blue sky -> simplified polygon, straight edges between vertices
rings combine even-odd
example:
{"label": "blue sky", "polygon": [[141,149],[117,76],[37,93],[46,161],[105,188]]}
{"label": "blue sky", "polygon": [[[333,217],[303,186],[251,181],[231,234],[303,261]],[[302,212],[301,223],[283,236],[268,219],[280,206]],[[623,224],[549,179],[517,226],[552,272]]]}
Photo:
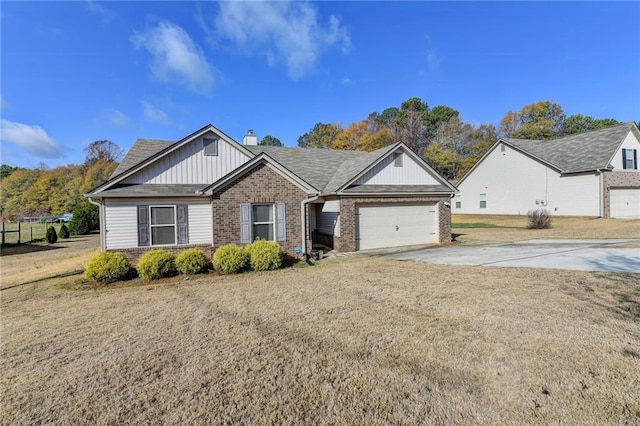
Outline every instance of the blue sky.
{"label": "blue sky", "polygon": [[94,140],[109,139],[127,150],[137,138],[177,140],[210,123],[239,141],[249,127],[261,138],[270,133],[290,147],[317,122],[340,122],[346,125],[417,95],[432,107],[443,104],[456,108],[467,123],[498,123],[506,112],[543,99],[559,103],[568,115],[578,113],[623,121],[640,120],[640,2],[583,2],[295,2],[4,2],[0,3],[1,49],[1,163],[32,168],[42,161],[51,167],[84,161],[83,149]]}

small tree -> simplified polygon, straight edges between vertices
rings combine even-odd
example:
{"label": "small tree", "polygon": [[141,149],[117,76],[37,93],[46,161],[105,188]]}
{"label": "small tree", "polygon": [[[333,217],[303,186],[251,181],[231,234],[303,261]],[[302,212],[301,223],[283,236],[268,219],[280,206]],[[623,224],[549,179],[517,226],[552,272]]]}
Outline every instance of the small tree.
{"label": "small tree", "polygon": [[60,228],[59,235],[60,237],[64,239],[68,239],[70,236],[70,232],[68,227],[63,223]]}
{"label": "small tree", "polygon": [[76,207],[73,212],[73,216],[69,224],[70,232],[76,235],[85,235],[90,233],[91,231],[99,229],[99,213],[97,205],[88,204],[83,204]]}
{"label": "small tree", "polygon": [[48,243],[53,244],[57,242],[58,237],[55,229],[54,226],[49,226],[46,232],[46,239]]}
{"label": "small tree", "polygon": [[551,214],[547,210],[543,209],[539,209],[535,210],[532,210],[527,213],[527,218],[528,222],[527,229],[547,229],[551,227]]}

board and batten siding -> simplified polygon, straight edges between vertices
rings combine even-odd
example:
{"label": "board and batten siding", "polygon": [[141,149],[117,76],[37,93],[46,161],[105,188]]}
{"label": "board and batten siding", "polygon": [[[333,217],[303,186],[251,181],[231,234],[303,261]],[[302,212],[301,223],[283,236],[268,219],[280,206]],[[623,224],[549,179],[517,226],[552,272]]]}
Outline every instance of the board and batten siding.
{"label": "board and batten siding", "polygon": [[616,153],[611,161],[611,165],[613,166],[615,171],[634,172],[640,171],[640,167],[636,170],[637,169],[629,170],[625,170],[623,167],[623,158],[622,149],[637,149],[637,160],[640,161],[640,141],[636,137],[633,131],[630,131],[625,138],[620,148]]}
{"label": "board and batten siding", "polygon": [[[503,144],[498,144],[471,173],[459,185],[461,207],[457,209],[454,201],[451,213],[524,215],[530,210],[542,207],[554,215],[601,216],[600,181],[601,177],[593,173],[563,176],[558,172],[535,160]],[[486,194],[486,208],[480,208],[480,194]],[[546,205],[537,205],[536,200],[544,201]]]}
{"label": "board and batten siding", "polygon": [[402,152],[402,166],[398,167],[394,164],[395,160],[393,155],[388,156],[366,173],[355,181],[354,184],[359,185],[435,185],[441,184],[433,175],[426,170],[412,158],[406,154]]}
{"label": "board and batten siding", "polygon": [[212,244],[212,213],[210,200],[202,198],[177,198],[169,199],[156,199],[133,200],[129,199],[108,199],[104,201],[106,240],[106,250],[112,250],[134,248],[138,246],[137,214],[137,205],[167,205],[188,204],[188,220],[189,244]]}
{"label": "board and batten siding", "polygon": [[[232,146],[232,142],[228,142],[218,137],[214,134],[209,134],[188,143],[162,158],[156,161],[124,180],[124,184],[210,184],[218,180],[251,159],[236,147]],[[218,139],[218,155],[204,155],[202,138],[211,138]]]}

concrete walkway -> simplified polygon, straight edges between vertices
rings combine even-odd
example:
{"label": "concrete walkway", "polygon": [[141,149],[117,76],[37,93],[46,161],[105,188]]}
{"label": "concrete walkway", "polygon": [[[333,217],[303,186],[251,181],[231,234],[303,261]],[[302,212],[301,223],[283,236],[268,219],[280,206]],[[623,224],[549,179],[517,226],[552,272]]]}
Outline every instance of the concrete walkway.
{"label": "concrete walkway", "polygon": [[[640,239],[602,239],[598,240],[562,239],[541,239],[524,241],[513,243],[503,243],[478,246],[438,246],[411,251],[382,254],[383,257],[400,260],[409,260],[429,263],[459,265],[473,265],[507,267],[522,267],[560,269],[591,271],[640,273]],[[635,248],[624,248],[623,245],[633,245]]]}

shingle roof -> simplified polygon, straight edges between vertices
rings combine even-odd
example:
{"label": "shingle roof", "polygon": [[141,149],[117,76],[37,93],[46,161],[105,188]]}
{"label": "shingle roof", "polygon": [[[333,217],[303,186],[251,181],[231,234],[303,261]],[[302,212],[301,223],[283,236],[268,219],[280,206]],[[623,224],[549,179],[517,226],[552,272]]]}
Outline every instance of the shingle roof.
{"label": "shingle roof", "polygon": [[204,185],[199,184],[195,185],[187,184],[133,184],[131,185],[121,185],[100,192],[100,196],[123,197],[128,197],[133,196],[137,197],[146,196],[187,196],[189,195],[196,196],[203,195],[200,191]]}
{"label": "shingle roof", "polygon": [[110,178],[112,178],[127,170],[155,154],[166,148],[174,142],[164,140],[142,139],[138,139],[134,144],[111,175]]}
{"label": "shingle roof", "polygon": [[521,150],[549,164],[564,173],[568,173],[609,168],[609,163],[627,134],[636,125],[630,122],[611,127],[549,140],[533,140],[506,138],[500,139],[505,143]]}
{"label": "shingle roof", "polygon": [[398,145],[391,145],[372,152],[348,151],[325,149],[310,149],[263,146],[246,146],[253,154],[265,153],[305,181],[323,193],[331,193],[343,186],[370,164]]}

